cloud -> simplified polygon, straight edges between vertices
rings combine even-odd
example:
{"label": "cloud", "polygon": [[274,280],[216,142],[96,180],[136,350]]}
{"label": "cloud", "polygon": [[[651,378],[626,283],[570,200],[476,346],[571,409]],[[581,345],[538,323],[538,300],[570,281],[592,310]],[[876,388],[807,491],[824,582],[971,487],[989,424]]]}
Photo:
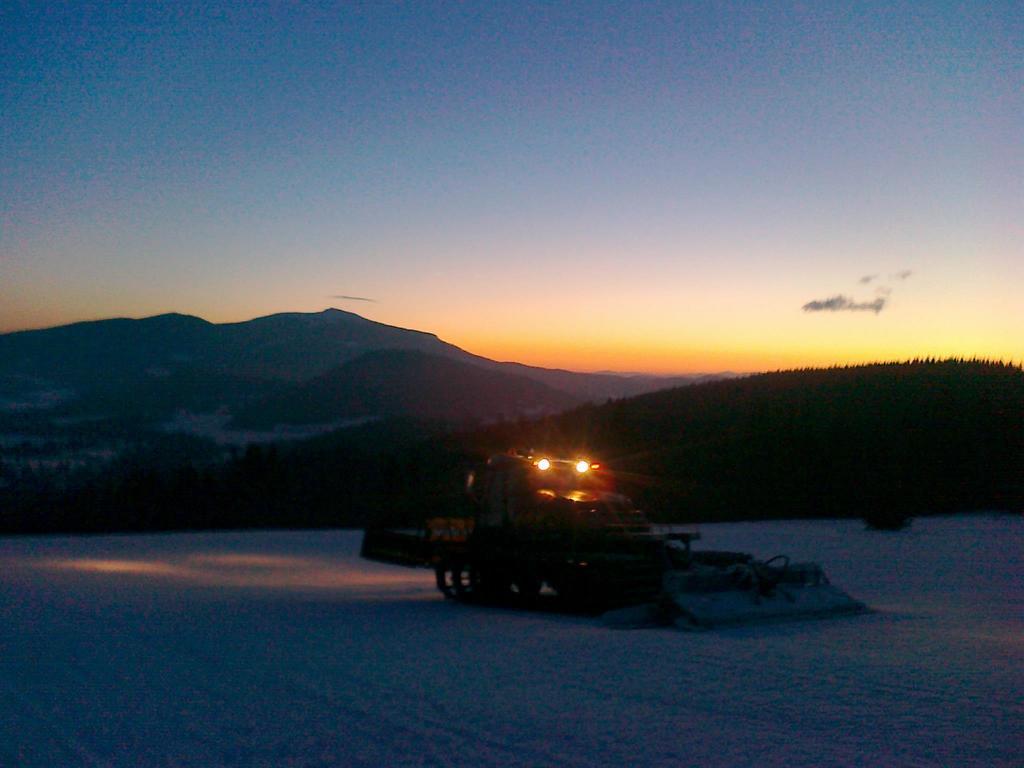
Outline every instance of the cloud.
{"label": "cloud", "polygon": [[332,295],[328,298],[336,299],[352,301],[359,301],[364,302],[377,303],[375,299],[371,298],[357,296],[343,295]]}
{"label": "cloud", "polygon": [[842,311],[871,311],[877,314],[885,307],[888,297],[881,296],[869,302],[857,302],[844,295],[836,295],[827,299],[811,301],[803,305],[802,309],[806,312],[816,312],[827,311],[831,312]]}
{"label": "cloud", "polygon": [[857,301],[843,294],[837,294],[826,299],[814,300],[803,305],[802,309],[806,312],[822,312],[855,311],[880,313],[887,305],[893,290],[893,285],[884,283],[905,281],[913,274],[912,270],[906,269],[888,274],[888,280],[883,280],[882,275],[877,273],[863,275],[857,282],[861,285],[869,285],[875,282],[874,291],[875,299],[871,301]]}

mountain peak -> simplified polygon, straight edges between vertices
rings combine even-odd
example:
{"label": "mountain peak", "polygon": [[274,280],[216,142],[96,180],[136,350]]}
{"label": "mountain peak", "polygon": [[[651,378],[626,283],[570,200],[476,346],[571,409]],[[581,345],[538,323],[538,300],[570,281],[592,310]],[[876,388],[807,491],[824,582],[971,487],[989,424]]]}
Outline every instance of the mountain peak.
{"label": "mountain peak", "polygon": [[183,313],[173,312],[170,312],[141,318],[137,322],[147,323],[174,324],[185,324],[209,326],[214,324],[198,316]]}
{"label": "mountain peak", "polygon": [[315,325],[345,323],[357,323],[376,324],[376,323],[355,313],[331,307],[317,312],[282,312],[259,316],[250,320],[230,322],[223,325],[245,326],[251,324],[284,323],[299,323],[306,326]]}

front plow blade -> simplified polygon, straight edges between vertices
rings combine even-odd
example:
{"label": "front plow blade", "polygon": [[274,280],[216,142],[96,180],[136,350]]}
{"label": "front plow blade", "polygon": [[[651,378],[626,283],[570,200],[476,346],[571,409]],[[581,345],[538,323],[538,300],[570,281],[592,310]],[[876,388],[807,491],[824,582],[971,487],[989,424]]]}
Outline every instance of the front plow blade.
{"label": "front plow blade", "polygon": [[665,576],[661,607],[675,626],[686,629],[696,629],[735,626],[763,622],[827,617],[865,612],[866,606],[829,582],[817,564],[796,565],[773,584],[758,579],[756,570],[730,569],[724,573],[701,569],[667,572]]}

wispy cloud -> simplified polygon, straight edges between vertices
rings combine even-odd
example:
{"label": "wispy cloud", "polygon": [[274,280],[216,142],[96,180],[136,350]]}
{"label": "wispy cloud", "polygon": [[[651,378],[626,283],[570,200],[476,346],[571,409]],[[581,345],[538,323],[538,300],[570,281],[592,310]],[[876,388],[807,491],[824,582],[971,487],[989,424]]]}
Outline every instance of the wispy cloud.
{"label": "wispy cloud", "polygon": [[802,306],[804,312],[819,312],[826,311],[830,312],[845,311],[870,311],[878,314],[885,306],[888,299],[882,295],[869,302],[857,302],[847,296],[839,294],[827,299],[810,301]]}
{"label": "wispy cloud", "polygon": [[913,273],[911,269],[906,269],[888,274],[888,280],[883,280],[882,275],[878,273],[865,274],[857,280],[858,284],[864,286],[875,284],[874,289],[875,298],[870,301],[858,301],[844,294],[837,294],[825,299],[813,300],[803,305],[802,309],[806,312],[836,312],[843,311],[880,313],[887,305],[894,288],[886,283],[906,281]]}
{"label": "wispy cloud", "polygon": [[328,298],[352,301],[368,302],[373,303],[377,303],[376,299],[370,298],[357,296],[345,295],[332,295]]}

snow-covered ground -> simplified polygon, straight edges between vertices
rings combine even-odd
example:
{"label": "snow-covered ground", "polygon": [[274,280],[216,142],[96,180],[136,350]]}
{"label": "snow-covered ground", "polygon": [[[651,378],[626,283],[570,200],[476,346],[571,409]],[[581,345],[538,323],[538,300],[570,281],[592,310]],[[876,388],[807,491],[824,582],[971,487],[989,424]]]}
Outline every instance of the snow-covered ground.
{"label": "snow-covered ground", "polygon": [[916,520],[909,532],[871,533],[853,520],[703,526],[701,545],[820,560],[834,581],[877,610],[871,615],[701,633],[659,629],[612,631],[595,619],[451,604],[434,592],[431,573],[360,561],[358,532],[285,532],[0,539],[0,766],[282,766],[901,765],[1024,765],[1024,517],[976,516]]}

